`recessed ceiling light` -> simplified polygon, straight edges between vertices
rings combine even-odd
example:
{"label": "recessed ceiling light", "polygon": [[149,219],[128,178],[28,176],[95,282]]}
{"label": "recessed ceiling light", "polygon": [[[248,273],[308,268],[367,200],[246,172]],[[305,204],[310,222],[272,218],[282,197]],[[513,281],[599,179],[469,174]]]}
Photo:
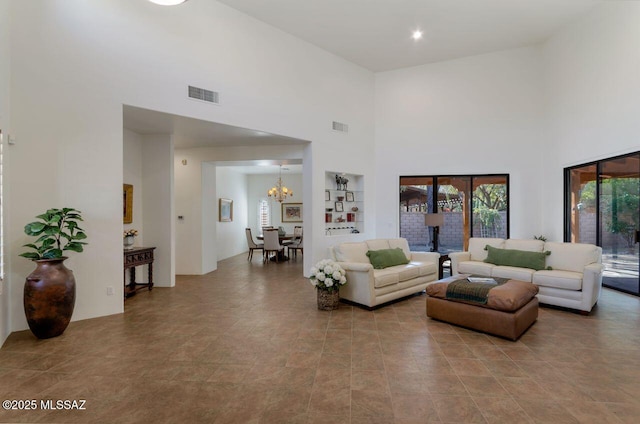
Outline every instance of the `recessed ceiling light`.
{"label": "recessed ceiling light", "polygon": [[423,32],[419,30],[414,30],[412,34],[412,38],[417,41],[418,40],[422,39],[423,35]]}
{"label": "recessed ceiling light", "polygon": [[183,3],[187,1],[188,0],[148,0],[151,1],[151,2],[159,5],[168,6],[178,5]]}

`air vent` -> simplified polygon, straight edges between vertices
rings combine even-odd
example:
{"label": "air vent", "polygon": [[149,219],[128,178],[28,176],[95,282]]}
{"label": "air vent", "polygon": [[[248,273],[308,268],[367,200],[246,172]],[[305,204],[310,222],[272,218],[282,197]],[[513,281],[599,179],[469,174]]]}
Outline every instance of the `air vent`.
{"label": "air vent", "polygon": [[348,131],[348,125],[346,124],[335,121],[334,120],[332,124],[332,128],[335,132],[336,131],[347,133]]}
{"label": "air vent", "polygon": [[219,104],[220,102],[219,97],[219,93],[214,91],[204,89],[192,86],[188,86],[188,96],[193,99],[199,100],[215,104]]}

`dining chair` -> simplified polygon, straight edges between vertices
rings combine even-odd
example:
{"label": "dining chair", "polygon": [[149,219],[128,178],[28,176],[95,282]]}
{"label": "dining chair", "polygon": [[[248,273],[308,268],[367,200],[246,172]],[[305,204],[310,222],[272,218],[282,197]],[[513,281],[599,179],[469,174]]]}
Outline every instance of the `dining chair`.
{"label": "dining chair", "polygon": [[300,250],[303,254],[303,233],[302,226],[294,226],[294,237],[290,244],[287,245],[288,252],[292,252],[293,248],[293,256],[297,257],[297,251]]}
{"label": "dining chair", "polygon": [[281,251],[284,256],[284,246],[280,245],[278,230],[276,229],[265,229],[263,236],[264,242],[263,254],[264,253],[263,259],[264,263],[269,261],[269,254],[275,252],[276,258],[276,262],[279,262]]}
{"label": "dining chair", "polygon": [[[252,233],[250,227],[245,229],[247,241],[249,249],[248,260],[251,261],[252,259],[254,249],[255,250],[262,250],[264,249],[264,244],[262,243],[257,243],[253,240]],[[264,255],[264,251],[263,250],[263,255]]]}

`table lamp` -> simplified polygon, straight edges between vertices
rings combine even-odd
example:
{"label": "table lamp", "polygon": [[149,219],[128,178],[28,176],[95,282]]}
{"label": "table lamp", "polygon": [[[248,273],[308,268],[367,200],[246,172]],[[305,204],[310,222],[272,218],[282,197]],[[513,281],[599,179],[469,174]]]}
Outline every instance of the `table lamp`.
{"label": "table lamp", "polygon": [[433,246],[431,251],[436,252],[438,251],[438,235],[440,226],[444,225],[444,214],[432,213],[430,214],[425,214],[425,225],[428,226],[433,227]]}

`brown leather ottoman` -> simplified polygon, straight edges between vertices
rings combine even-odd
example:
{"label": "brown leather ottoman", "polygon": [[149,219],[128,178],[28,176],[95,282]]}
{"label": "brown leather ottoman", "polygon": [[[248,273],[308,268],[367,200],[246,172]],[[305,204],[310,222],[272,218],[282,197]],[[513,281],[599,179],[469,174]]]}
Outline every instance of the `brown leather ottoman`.
{"label": "brown leather ottoman", "polygon": [[447,299],[445,295],[448,284],[455,281],[465,278],[469,275],[458,275],[431,283],[427,287],[426,313],[428,317],[449,323],[513,340],[517,340],[537,319],[538,313],[538,300],[535,296],[539,289],[533,284],[516,280],[509,280],[497,287],[493,287],[489,292],[487,303],[482,305],[463,301]]}

